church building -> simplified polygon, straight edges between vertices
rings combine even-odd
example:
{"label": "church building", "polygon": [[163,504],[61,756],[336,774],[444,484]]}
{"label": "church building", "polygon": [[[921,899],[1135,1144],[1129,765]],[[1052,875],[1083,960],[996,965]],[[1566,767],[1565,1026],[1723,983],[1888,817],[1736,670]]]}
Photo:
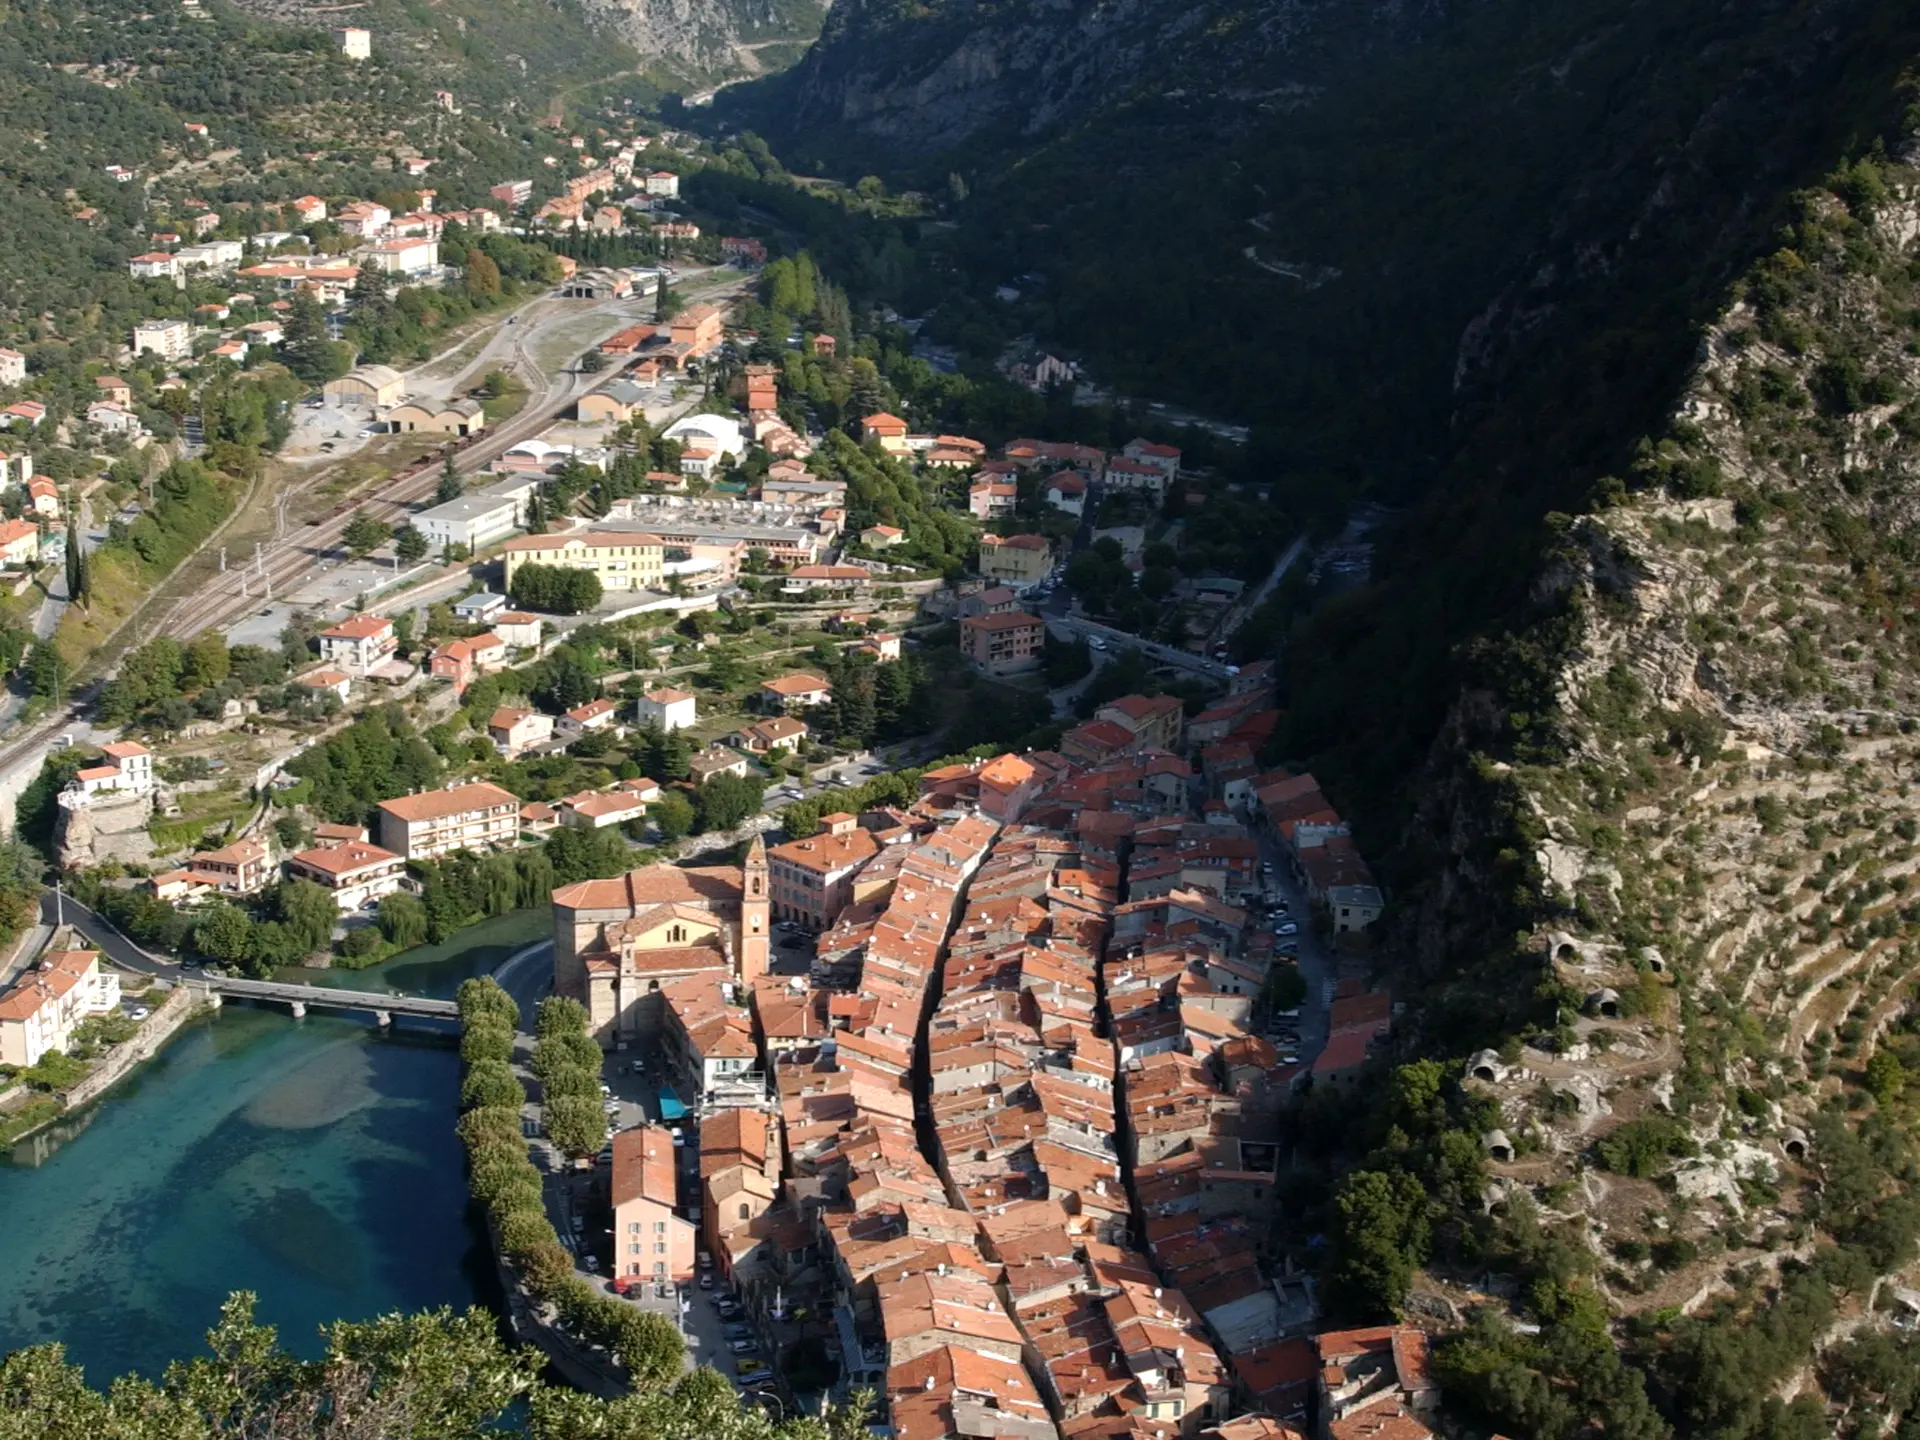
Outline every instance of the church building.
{"label": "church building", "polygon": [[743,866],[679,867],[653,864],[616,878],[580,881],[552,892],[555,926],[555,993],[579,999],[587,1008],[592,1033],[605,1044],[658,1028],[662,1017],[661,990],[670,983],[696,974],[717,972],[747,987],[768,971],[770,942],[768,861],[763,840],[755,836]]}

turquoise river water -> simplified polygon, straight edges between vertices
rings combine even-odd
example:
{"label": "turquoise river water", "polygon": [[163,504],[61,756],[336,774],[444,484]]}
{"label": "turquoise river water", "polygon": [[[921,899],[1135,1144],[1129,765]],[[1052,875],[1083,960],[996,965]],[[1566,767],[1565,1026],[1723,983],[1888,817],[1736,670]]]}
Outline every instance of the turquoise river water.
{"label": "turquoise river water", "polygon": [[[223,1300],[232,1290],[256,1291],[259,1315],[299,1354],[318,1354],[321,1323],[427,1306],[489,1304],[497,1297],[483,1238],[468,1219],[461,1152],[453,1131],[459,1078],[456,1048],[412,1022],[384,1037],[368,1019],[315,1011],[297,1023],[282,1009],[233,1005],[181,1031],[162,1053],[89,1110],[13,1148],[0,1179],[0,1351],[59,1339],[96,1385],[129,1370],[155,1377],[170,1359],[200,1353]],[[468,929],[445,945],[414,950],[369,971],[314,974],[326,984],[447,996],[468,975],[488,972],[548,932],[545,912],[520,912]]]}

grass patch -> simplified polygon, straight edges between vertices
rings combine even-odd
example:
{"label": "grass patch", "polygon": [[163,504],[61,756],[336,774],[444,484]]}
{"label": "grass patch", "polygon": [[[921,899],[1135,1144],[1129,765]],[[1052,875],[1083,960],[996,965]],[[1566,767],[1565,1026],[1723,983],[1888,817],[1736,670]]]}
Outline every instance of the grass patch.
{"label": "grass patch", "polygon": [[509,381],[507,387],[498,396],[488,396],[483,399],[483,409],[489,426],[496,426],[514,417],[526,406],[529,396],[527,388],[516,381]]}
{"label": "grass patch", "polygon": [[37,1095],[26,1103],[0,1117],[0,1145],[8,1145],[57,1118],[63,1113],[63,1104],[53,1096]]}

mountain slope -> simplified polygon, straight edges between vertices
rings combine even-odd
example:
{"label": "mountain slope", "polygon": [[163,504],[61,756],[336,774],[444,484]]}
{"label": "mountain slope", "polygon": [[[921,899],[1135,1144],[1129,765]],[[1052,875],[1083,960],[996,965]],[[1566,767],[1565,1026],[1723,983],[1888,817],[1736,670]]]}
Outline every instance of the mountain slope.
{"label": "mountain slope", "polygon": [[[1088,7],[1027,3],[909,5],[858,0],[834,9],[820,42],[795,71],[717,101],[767,134],[791,165],[868,166],[937,194],[956,172],[971,194],[944,207],[961,226],[947,247],[931,236],[925,285],[908,303],[936,310],[935,333],[980,343],[1029,331],[1087,357],[1101,382],[1264,428],[1272,461],[1328,483],[1404,497],[1432,482],[1487,405],[1637,296],[1658,290],[1668,311],[1651,325],[1684,329],[1709,315],[1712,296],[1753,253],[1779,193],[1820,173],[1859,123],[1855,96],[1883,94],[1920,31],[1910,7],[1876,0],[1759,4],[1485,0],[1459,6],[1266,3],[1198,8],[1152,0]],[[993,302],[993,286],[1018,283],[1018,301]]]}

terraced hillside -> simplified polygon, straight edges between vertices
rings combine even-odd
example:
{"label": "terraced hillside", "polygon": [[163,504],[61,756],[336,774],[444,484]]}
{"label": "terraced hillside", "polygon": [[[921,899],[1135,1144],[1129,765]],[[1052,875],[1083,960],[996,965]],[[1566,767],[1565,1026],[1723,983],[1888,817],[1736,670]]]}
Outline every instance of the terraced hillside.
{"label": "terraced hillside", "polygon": [[[1506,849],[1457,844],[1457,872],[1478,878],[1429,891],[1427,921],[1442,931],[1508,884],[1492,912],[1539,922],[1514,943],[1514,959],[1536,964],[1519,1036],[1468,1061],[1467,1091],[1498,1104],[1497,1129],[1483,1136],[1496,1254],[1532,1284],[1520,1307],[1569,1331],[1537,1340],[1483,1324],[1456,1340],[1444,1358],[1455,1400],[1525,1434],[1575,1434],[1586,1384],[1564,1334],[1606,1334],[1606,1310],[1675,1433],[1733,1436],[1912,1433],[1917,1351],[1896,1323],[1920,1235],[1913,1128],[1920,1091],[1920,788],[1920,574],[1915,570],[1920,467],[1920,149],[1852,164],[1798,199],[1795,221],[1709,332],[1671,428],[1581,518],[1552,517],[1556,540],[1535,623],[1513,646],[1556,658],[1543,683],[1509,686],[1498,715],[1481,693],[1455,714],[1460,739],[1505,732],[1507,760],[1477,756],[1469,783],[1507,808]],[[1454,1256],[1432,1272],[1460,1300],[1476,1268]]]}

